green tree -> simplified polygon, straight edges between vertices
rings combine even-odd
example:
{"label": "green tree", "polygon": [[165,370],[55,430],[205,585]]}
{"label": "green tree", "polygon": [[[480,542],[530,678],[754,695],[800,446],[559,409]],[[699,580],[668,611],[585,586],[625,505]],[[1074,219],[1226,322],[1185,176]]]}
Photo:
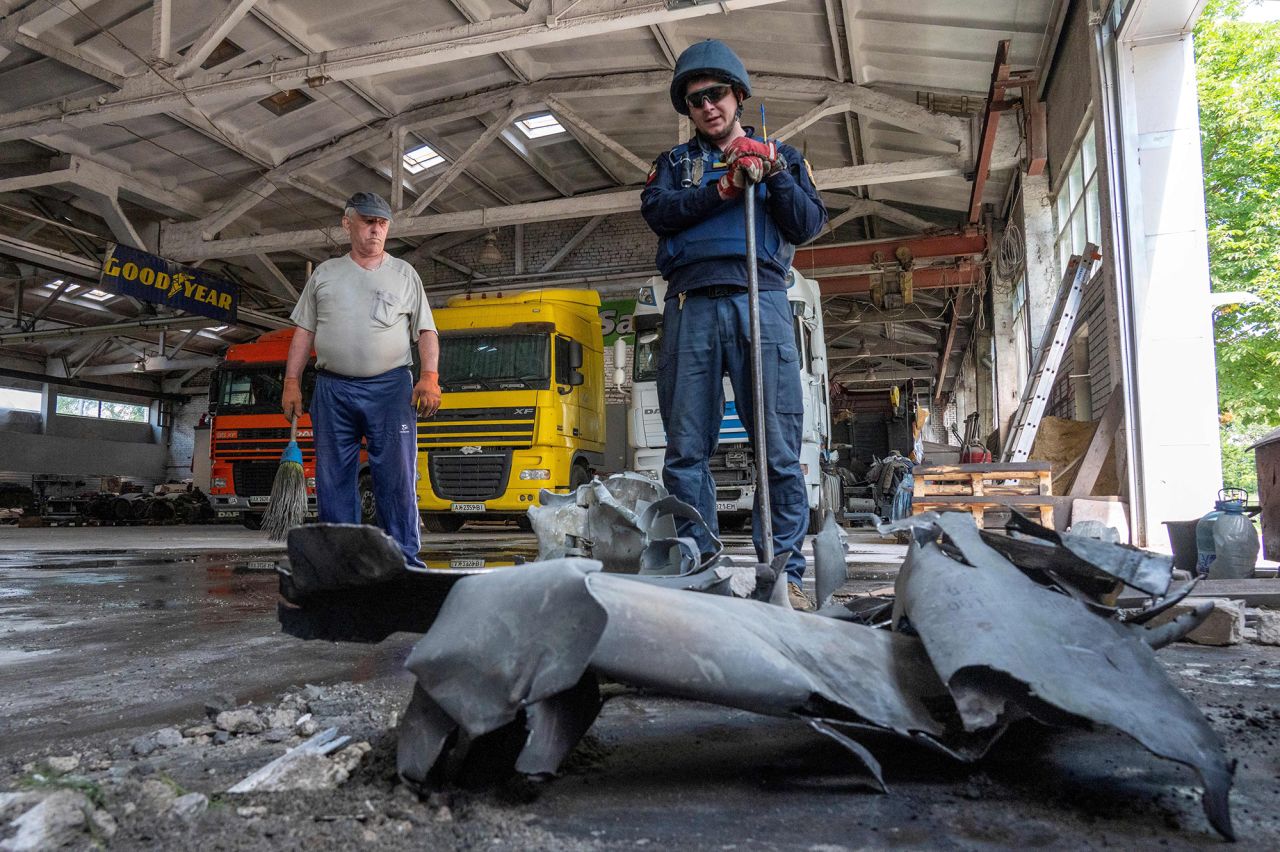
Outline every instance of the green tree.
{"label": "green tree", "polygon": [[1244,447],[1280,422],[1280,22],[1256,23],[1239,20],[1250,4],[1244,0],[1210,0],[1195,32],[1201,130],[1212,287],[1217,292],[1245,291],[1254,295],[1257,301],[1221,307],[1215,314],[1216,353],[1225,478],[1228,485],[1240,485],[1256,492],[1252,455]]}

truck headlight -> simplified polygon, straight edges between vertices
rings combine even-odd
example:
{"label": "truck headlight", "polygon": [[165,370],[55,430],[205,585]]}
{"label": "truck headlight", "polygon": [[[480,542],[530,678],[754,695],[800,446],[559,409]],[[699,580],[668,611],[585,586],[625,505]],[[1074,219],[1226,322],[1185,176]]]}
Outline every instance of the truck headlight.
{"label": "truck headlight", "polygon": [[659,478],[657,470],[647,469],[642,469],[637,471],[638,473],[642,474],[655,481]]}
{"label": "truck headlight", "polygon": [[315,489],[316,484],[316,477],[306,477],[305,484],[307,488]]}
{"label": "truck headlight", "polygon": [[213,477],[211,480],[211,488],[224,488],[227,486],[227,482],[225,478],[221,477]]}
{"label": "truck headlight", "polygon": [[533,468],[520,471],[519,479],[523,480],[550,480],[550,469],[540,469]]}

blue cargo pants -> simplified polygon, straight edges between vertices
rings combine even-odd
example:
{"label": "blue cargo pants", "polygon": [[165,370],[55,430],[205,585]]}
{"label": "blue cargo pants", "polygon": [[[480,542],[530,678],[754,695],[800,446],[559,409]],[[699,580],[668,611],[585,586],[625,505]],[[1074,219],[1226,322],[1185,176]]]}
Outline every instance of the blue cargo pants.
{"label": "blue cargo pants", "polygon": [[412,380],[409,368],[400,367],[379,375],[359,379],[319,370],[310,408],[314,432],[316,459],[316,494],[320,522],[361,524],[361,509],[358,485],[361,439],[366,443],[379,525],[398,543],[410,567],[426,567],[417,556],[420,550],[419,519],[416,491],[417,465],[417,418],[411,404]]}
{"label": "blue cargo pants", "polygon": [[[727,372],[743,425],[752,440],[757,433],[754,413],[748,300],[745,289],[726,294],[724,288],[687,292],[682,306],[678,298],[666,299],[657,380],[660,408],[667,439],[662,481],[671,493],[694,507],[718,534],[715,504],[715,486],[707,461],[716,449],[724,410],[723,377]],[[775,556],[788,551],[788,581],[799,585],[806,565],[800,549],[808,526],[807,493],[799,461],[803,424],[803,399],[792,315],[785,290],[760,292],[763,382],[765,390],[767,456]],[[758,558],[762,558],[760,493],[757,489],[753,517],[753,538]],[[680,535],[693,535],[704,553],[714,548],[707,536],[687,526]]]}

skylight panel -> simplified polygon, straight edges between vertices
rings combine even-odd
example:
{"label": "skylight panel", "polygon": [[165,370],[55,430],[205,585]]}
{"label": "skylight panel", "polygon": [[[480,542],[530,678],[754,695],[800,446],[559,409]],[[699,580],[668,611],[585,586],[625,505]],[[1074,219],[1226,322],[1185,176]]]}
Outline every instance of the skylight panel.
{"label": "skylight panel", "polygon": [[405,170],[410,174],[416,174],[444,162],[444,157],[438,153],[429,145],[424,144],[405,153],[403,159]]}
{"label": "skylight panel", "polygon": [[83,294],[84,297],[93,301],[100,302],[104,302],[112,298],[114,298],[115,294],[94,289]]}
{"label": "skylight panel", "polygon": [[551,113],[543,113],[529,116],[516,121],[515,125],[522,131],[527,138],[534,139],[553,135],[565,132],[564,128]]}

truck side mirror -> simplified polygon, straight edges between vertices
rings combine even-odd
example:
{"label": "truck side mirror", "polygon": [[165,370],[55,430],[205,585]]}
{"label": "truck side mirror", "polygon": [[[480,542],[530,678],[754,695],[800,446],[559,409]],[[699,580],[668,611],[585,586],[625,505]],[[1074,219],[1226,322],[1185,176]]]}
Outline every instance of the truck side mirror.
{"label": "truck side mirror", "polygon": [[621,335],[614,341],[614,373],[613,377],[615,386],[620,389],[624,384],[626,380],[626,371],[627,345],[625,340]]}
{"label": "truck side mirror", "polygon": [[574,340],[569,340],[569,366],[571,370],[579,370],[583,365],[583,348],[581,343]]}

